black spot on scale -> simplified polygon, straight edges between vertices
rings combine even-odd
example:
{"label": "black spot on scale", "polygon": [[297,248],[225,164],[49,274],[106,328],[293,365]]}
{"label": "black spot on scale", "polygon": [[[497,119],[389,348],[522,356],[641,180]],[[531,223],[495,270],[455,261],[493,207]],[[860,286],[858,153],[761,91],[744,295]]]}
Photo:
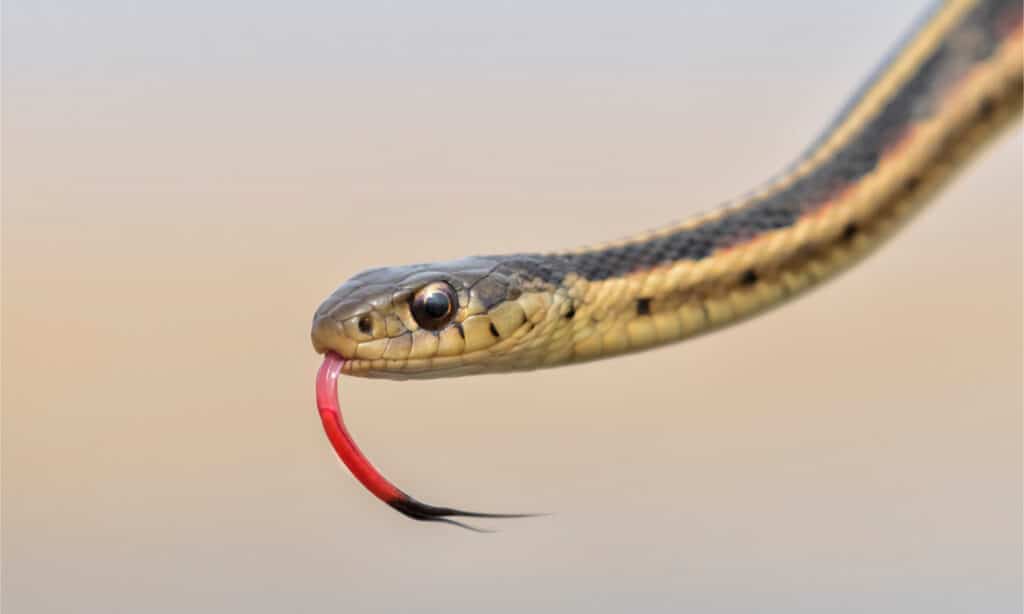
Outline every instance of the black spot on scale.
{"label": "black spot on scale", "polygon": [[742,275],[740,279],[741,285],[748,286],[754,285],[759,280],[758,274],[752,269],[747,269]]}
{"label": "black spot on scale", "polygon": [[980,104],[976,112],[977,118],[981,121],[987,121],[993,114],[997,105],[996,104],[992,97],[985,97]]}
{"label": "black spot on scale", "polygon": [[842,232],[841,237],[842,241],[847,242],[851,241],[859,232],[859,226],[854,222],[849,222],[844,228]]}
{"label": "black spot on scale", "polygon": [[500,333],[499,332],[493,323],[491,323],[489,327],[490,333],[496,338],[500,337]]}
{"label": "black spot on scale", "polygon": [[650,315],[651,311],[651,298],[638,298],[636,304],[636,311],[638,315]]}
{"label": "black spot on scale", "polygon": [[574,305],[571,305],[568,311],[564,314],[565,319],[569,320],[573,319],[576,314],[576,310]]}
{"label": "black spot on scale", "polygon": [[909,177],[904,184],[904,191],[909,194],[916,191],[920,185],[920,178],[916,177]]}

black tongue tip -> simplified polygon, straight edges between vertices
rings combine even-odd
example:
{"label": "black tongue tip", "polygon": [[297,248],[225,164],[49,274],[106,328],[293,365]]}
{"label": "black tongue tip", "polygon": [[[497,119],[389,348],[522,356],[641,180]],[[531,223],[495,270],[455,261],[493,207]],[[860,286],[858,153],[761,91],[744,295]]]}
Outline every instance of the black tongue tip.
{"label": "black tongue tip", "polygon": [[404,515],[415,520],[426,521],[443,522],[478,532],[494,532],[493,530],[483,529],[455,520],[451,517],[486,518],[500,519],[515,518],[523,518],[541,516],[546,514],[522,513],[514,514],[474,512],[452,508],[435,506],[423,503],[405,494],[403,497],[388,501],[388,505]]}

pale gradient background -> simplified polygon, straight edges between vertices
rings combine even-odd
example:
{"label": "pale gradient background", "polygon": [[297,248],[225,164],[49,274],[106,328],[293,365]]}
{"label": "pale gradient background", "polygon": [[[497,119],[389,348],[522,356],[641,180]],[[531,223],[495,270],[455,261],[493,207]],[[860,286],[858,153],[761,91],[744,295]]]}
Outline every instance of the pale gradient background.
{"label": "pale gradient background", "polygon": [[370,498],[338,464],[320,429],[313,402],[313,377],[319,362],[308,341],[309,318],[321,298],[348,276],[366,267],[498,252],[551,249],[616,237],[697,212],[745,190],[781,167],[810,140],[921,11],[925,2],[581,2],[214,2],[20,0],[4,5],[3,414],[3,613],[66,612],[626,612],[1019,612],[1021,604],[1021,130],[1006,134],[907,231],[855,271],[783,310],[709,337],[633,357],[546,372],[418,383],[342,380],[342,404],[361,446],[396,483],[426,501],[497,511],[552,511],[553,517],[505,522],[494,536],[409,521]]}

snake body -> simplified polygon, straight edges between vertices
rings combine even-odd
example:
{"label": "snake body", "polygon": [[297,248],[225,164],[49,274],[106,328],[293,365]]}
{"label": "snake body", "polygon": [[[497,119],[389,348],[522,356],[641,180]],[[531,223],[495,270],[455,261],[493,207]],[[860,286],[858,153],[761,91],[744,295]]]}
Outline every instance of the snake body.
{"label": "snake body", "polygon": [[832,277],[874,249],[915,213],[987,140],[1019,115],[1024,87],[1024,39],[1020,0],[951,0],[935,8],[811,146],[791,166],[748,195],[687,221],[616,242],[556,253],[472,257],[456,261],[375,269],[356,275],[333,292],[315,312],[312,335],[315,350],[341,355],[345,374],[398,379],[423,378],[541,368],[613,356],[684,339],[760,313]]}

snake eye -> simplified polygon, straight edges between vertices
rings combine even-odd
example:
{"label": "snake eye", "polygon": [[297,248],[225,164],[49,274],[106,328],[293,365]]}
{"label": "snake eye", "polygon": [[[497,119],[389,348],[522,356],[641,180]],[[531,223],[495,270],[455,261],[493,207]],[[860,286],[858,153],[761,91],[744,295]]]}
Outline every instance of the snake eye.
{"label": "snake eye", "polygon": [[447,324],[452,318],[457,310],[457,297],[450,285],[444,282],[436,282],[428,285],[418,291],[414,296],[410,305],[412,315],[420,327],[430,330],[438,330]]}

